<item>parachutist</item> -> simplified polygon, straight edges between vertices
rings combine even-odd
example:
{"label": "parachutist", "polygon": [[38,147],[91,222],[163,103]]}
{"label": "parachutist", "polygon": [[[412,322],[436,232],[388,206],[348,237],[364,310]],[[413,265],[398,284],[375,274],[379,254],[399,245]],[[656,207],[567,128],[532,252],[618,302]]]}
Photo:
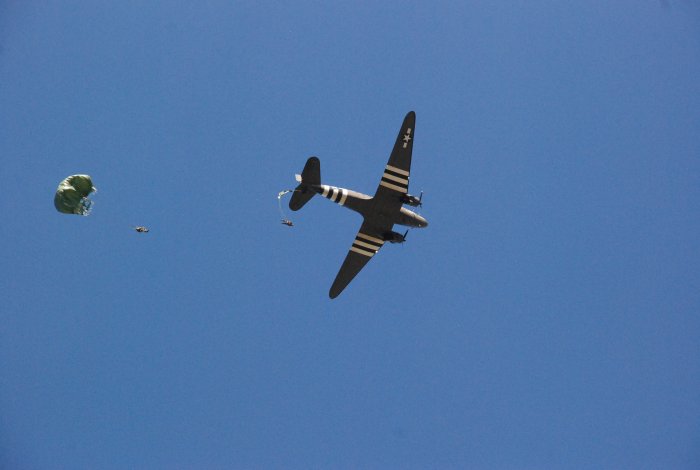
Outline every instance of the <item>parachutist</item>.
{"label": "parachutist", "polygon": [[149,229],[147,227],[143,226],[136,226],[138,227],[134,227],[134,229],[136,232],[143,233],[148,233],[149,231]]}
{"label": "parachutist", "polygon": [[278,202],[281,218],[282,216],[281,222],[282,224],[287,226],[292,227],[293,225],[292,221],[286,218],[286,214],[284,212],[282,208],[281,202],[281,198],[286,194],[293,192],[295,190],[287,189],[289,190],[280,191],[278,194]]}

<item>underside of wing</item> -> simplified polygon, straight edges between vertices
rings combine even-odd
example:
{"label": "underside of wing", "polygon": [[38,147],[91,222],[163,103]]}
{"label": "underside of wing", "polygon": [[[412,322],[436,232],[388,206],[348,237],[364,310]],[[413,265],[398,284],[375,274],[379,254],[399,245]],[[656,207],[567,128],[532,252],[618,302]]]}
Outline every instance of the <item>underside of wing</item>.
{"label": "underside of wing", "polygon": [[397,210],[402,204],[402,197],[406,195],[408,191],[411,163],[413,142],[415,133],[415,114],[412,110],[405,117],[391,153],[390,157],[385,169],[375,196],[375,200],[384,206],[388,205]]}
{"label": "underside of wing", "polygon": [[380,232],[364,221],[334,281],[329,292],[330,298],[336,298],[354,278],[360,271],[379,250],[383,246],[384,242]]}

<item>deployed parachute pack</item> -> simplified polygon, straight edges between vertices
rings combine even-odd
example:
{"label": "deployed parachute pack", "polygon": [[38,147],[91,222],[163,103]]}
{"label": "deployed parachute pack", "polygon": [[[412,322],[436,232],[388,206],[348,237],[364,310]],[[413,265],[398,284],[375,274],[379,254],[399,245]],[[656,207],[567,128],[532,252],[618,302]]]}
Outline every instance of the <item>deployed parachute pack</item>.
{"label": "deployed parachute pack", "polygon": [[55,207],[59,212],[67,214],[75,214],[85,216],[89,215],[93,205],[93,201],[87,198],[89,194],[98,190],[93,186],[91,177],[88,175],[72,175],[62,180],[55,193],[54,202]]}

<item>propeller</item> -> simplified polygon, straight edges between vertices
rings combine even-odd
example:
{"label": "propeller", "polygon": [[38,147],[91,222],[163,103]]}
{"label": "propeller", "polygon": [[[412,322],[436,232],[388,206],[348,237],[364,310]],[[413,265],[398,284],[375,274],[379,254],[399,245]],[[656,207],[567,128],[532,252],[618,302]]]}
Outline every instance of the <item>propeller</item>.
{"label": "propeller", "polygon": [[394,244],[398,243],[399,244],[405,243],[406,237],[410,229],[407,229],[405,233],[402,236],[401,234],[397,232],[389,231],[384,233],[384,240]]}
{"label": "propeller", "polygon": [[419,197],[407,194],[404,194],[401,198],[402,203],[407,204],[414,207],[422,207],[422,202],[423,192],[422,190]]}

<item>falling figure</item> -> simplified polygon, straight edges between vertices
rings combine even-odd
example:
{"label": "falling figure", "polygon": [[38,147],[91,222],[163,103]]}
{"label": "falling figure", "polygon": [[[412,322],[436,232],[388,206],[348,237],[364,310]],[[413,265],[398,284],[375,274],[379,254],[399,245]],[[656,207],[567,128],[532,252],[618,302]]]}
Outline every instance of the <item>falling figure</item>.
{"label": "falling figure", "polygon": [[278,193],[278,202],[281,218],[282,216],[281,223],[284,225],[291,227],[293,226],[293,222],[287,218],[282,208],[281,202],[281,198],[286,194],[294,191],[292,190],[285,190]]}

